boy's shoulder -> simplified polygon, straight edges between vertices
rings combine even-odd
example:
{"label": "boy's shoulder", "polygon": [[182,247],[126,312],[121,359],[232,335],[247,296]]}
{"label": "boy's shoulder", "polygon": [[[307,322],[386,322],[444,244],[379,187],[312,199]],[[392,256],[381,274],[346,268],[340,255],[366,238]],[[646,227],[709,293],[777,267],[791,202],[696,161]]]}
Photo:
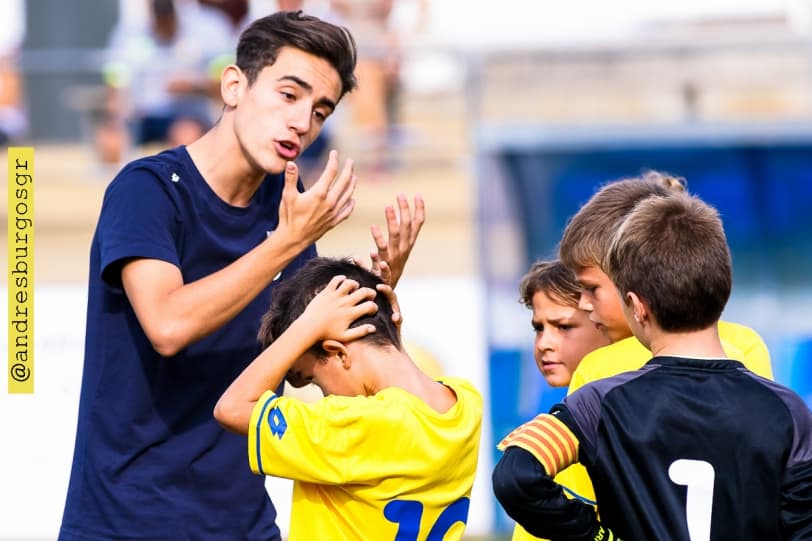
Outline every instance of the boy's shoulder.
{"label": "boy's shoulder", "polygon": [[473,412],[475,417],[481,417],[483,412],[484,403],[482,395],[478,389],[469,381],[461,378],[444,378],[437,379],[452,389],[457,396],[458,400],[464,401],[469,409]]}
{"label": "boy's shoulder", "polygon": [[651,352],[642,345],[636,337],[632,336],[611,344],[596,349],[584,356],[573,374],[568,391],[570,394],[587,383],[616,375],[623,372],[639,369],[651,358]]}
{"label": "boy's shoulder", "polygon": [[444,377],[446,376],[437,378],[437,381],[451,388],[456,391],[460,390],[467,394],[472,395],[481,399],[481,394],[477,388],[469,381],[463,378],[455,377]]}
{"label": "boy's shoulder", "polygon": [[[573,374],[568,393],[569,394],[587,383],[615,375],[624,372],[641,368],[652,356],[650,351],[642,345],[636,337],[632,336],[609,345],[601,347],[587,354],[581,361]],[[773,379],[769,352],[761,336],[753,329],[741,324],[720,320],[718,324],[720,340],[728,356],[740,361],[749,369],[757,374],[770,379]]]}
{"label": "boy's shoulder", "polygon": [[718,326],[720,337],[724,338],[737,344],[740,349],[751,349],[756,347],[760,347],[765,343],[757,331],[750,327],[738,323],[720,320]]}
{"label": "boy's shoulder", "polygon": [[720,320],[718,324],[719,336],[726,353],[729,357],[740,361],[749,369],[759,375],[769,379],[773,378],[770,355],[764,340],[754,329],[741,324]]}
{"label": "boy's shoulder", "polygon": [[139,183],[145,178],[151,178],[157,180],[160,185],[168,186],[179,183],[180,178],[188,174],[191,161],[186,159],[187,155],[183,147],[177,147],[172,149],[168,149],[156,154],[149,155],[138,158],[128,163],[120,170],[107,188],[108,192],[134,183]]}

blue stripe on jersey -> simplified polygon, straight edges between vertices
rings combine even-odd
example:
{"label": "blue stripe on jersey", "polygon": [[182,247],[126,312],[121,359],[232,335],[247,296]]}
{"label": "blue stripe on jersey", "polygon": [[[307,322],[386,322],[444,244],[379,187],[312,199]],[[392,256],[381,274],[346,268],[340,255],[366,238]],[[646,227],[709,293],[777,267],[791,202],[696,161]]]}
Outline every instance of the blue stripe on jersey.
{"label": "blue stripe on jersey", "polygon": [[578,494],[565,486],[561,485],[562,490],[574,498],[590,505],[597,506],[597,502],[589,499]]}
{"label": "blue stripe on jersey", "polygon": [[255,427],[256,433],[256,451],[257,465],[259,473],[263,475],[268,475],[263,469],[262,465],[261,450],[261,430],[267,409],[271,401],[278,397],[276,394],[271,394],[263,406]]}

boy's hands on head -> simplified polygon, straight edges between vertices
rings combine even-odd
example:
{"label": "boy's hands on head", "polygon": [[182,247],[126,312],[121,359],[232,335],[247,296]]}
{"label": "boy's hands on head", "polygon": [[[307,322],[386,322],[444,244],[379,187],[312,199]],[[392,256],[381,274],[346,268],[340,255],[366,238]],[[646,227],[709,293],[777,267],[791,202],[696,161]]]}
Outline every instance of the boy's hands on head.
{"label": "boy's hands on head", "polygon": [[299,173],[297,165],[293,162],[288,162],[285,171],[285,184],[279,207],[279,223],[275,232],[284,232],[295,237],[303,244],[303,248],[313,243],[338,224],[347,219],[353,210],[355,202],[353,196],[357,180],[352,159],[347,159],[343,168],[339,171],[338,153],[333,149],[330,154],[324,171],[317,181],[304,193],[300,193],[297,188]]}
{"label": "boy's hands on head", "polygon": [[397,328],[398,336],[400,336],[401,329],[403,318],[399,306],[398,300],[393,288],[387,284],[378,284],[376,287],[377,291],[384,294],[392,308],[392,321]]}
{"label": "boy's hands on head", "polygon": [[414,199],[414,213],[412,213],[408,199],[405,194],[397,195],[398,208],[397,213],[393,206],[386,206],[385,211],[387,222],[388,238],[385,238],[380,228],[376,225],[371,226],[371,232],[376,245],[377,252],[371,254],[373,268],[385,261],[389,268],[388,279],[381,275],[391,286],[395,287],[403,273],[406,263],[420,231],[425,221],[425,205],[421,195],[416,195]]}
{"label": "boy's hands on head", "polygon": [[[395,325],[399,335],[402,322],[402,316],[394,289],[389,285],[390,281],[391,272],[387,263],[381,260],[376,254],[372,254],[372,264],[369,270],[381,278],[385,283],[377,285],[376,289],[385,295],[393,310],[392,321]],[[365,269],[364,262],[359,258],[353,257],[351,262]]]}
{"label": "boy's hands on head", "polygon": [[360,325],[350,329],[350,325],[360,317],[376,313],[378,308],[374,300],[377,292],[370,288],[360,287],[357,281],[339,275],[332,278],[328,284],[312,299],[299,319],[314,331],[317,341],[332,340],[343,342],[349,342],[361,338],[375,331],[375,327],[370,324]]}

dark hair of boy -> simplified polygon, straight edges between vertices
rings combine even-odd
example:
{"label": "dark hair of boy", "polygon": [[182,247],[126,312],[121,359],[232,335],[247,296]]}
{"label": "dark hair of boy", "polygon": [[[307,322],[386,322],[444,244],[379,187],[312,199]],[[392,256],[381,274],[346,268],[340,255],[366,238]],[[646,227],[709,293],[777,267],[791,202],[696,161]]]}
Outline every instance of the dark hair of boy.
{"label": "dark hair of boy", "polygon": [[684,179],[664,173],[653,171],[648,171],[640,176],[609,182],[602,186],[570,219],[566,226],[559,244],[559,257],[565,266],[575,271],[591,266],[600,267],[616,230],[626,216],[639,201],[653,195],[665,196],[671,193],[684,192],[686,183]]}
{"label": "dark hair of boy", "polygon": [[[378,276],[366,269],[346,259],[320,257],[309,260],[291,279],[282,282],[275,288],[270,309],[263,317],[258,338],[264,350],[278,337],[302,314],[310,302],[335,276],[342,275],[359,283],[359,287],[375,289],[378,284],[384,283]],[[401,341],[398,330],[392,319],[392,307],[385,295],[379,294],[374,298],[378,308],[377,313],[359,318],[350,327],[355,327],[366,324],[372,324],[377,330],[361,339],[379,345],[392,345],[400,349]],[[324,352],[320,344],[315,344],[310,351],[319,357]]]}
{"label": "dark hair of boy", "polygon": [[254,82],[264,67],[275,63],[280,50],[285,47],[294,48],[324,59],[337,70],[341,81],[341,97],[356,88],[357,82],[354,74],[356,63],[357,51],[354,39],[348,30],[343,27],[325,24],[322,20],[299,11],[293,12],[281,11],[256,20],[241,34],[237,48],[236,64],[245,74],[250,85]]}
{"label": "dark hair of boy", "polygon": [[552,299],[564,305],[577,307],[580,296],[580,287],[575,278],[574,274],[558,260],[538,261],[533,264],[528,272],[522,277],[519,287],[520,296],[519,301],[527,307],[532,309],[532,299],[536,292],[543,291]]}
{"label": "dark hair of boy", "polygon": [[717,211],[699,198],[683,194],[673,194],[666,197],[651,197],[638,203],[633,212],[618,230],[604,263],[608,274],[624,298],[629,291],[633,291],[648,304],[659,326],[667,332],[694,331],[711,326],[719,319],[730,295],[732,280],[731,258],[722,224]]}

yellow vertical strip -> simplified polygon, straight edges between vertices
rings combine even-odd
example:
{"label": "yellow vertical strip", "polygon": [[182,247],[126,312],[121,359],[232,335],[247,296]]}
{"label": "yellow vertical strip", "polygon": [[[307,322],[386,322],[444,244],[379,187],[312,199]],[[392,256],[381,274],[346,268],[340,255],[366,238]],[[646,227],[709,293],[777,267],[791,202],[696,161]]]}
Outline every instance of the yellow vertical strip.
{"label": "yellow vertical strip", "polygon": [[7,230],[8,270],[8,393],[29,394],[34,393],[34,151],[33,147],[8,147],[8,226]]}

